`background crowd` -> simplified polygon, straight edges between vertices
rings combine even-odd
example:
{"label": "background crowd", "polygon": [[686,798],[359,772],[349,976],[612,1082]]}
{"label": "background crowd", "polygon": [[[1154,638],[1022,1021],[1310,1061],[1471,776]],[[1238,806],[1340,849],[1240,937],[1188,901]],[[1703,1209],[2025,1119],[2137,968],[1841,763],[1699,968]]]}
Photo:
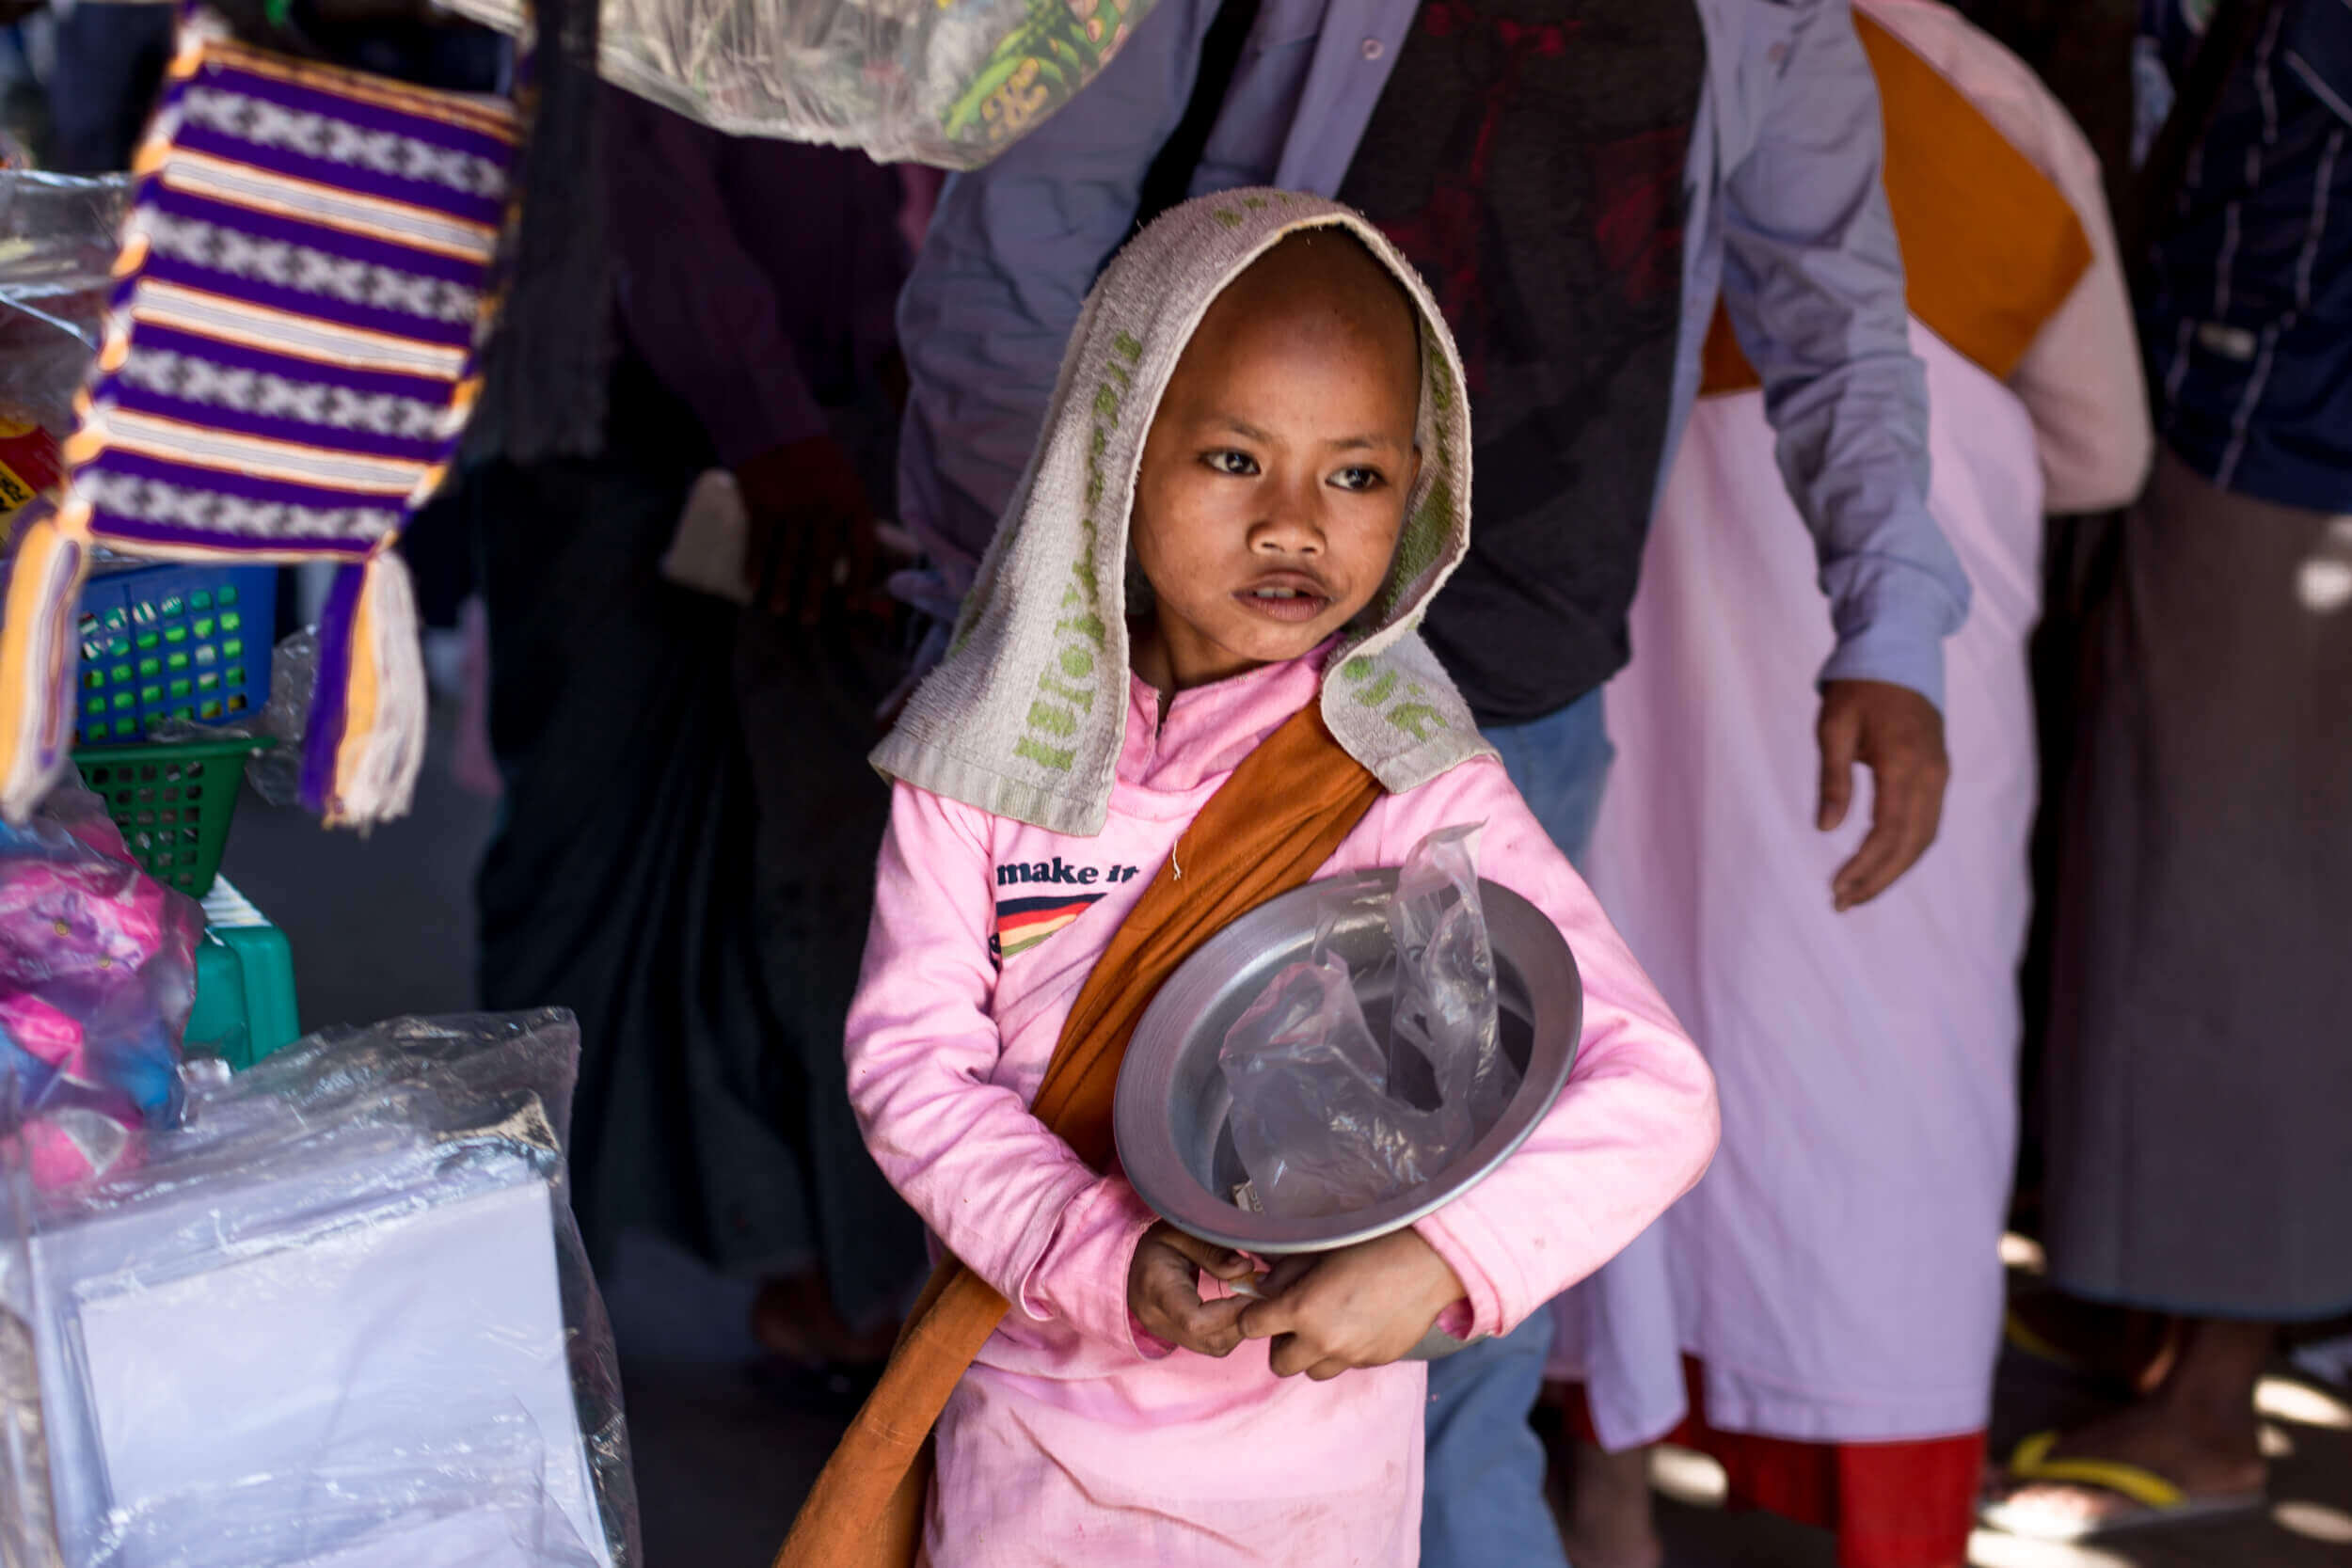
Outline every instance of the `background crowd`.
{"label": "background crowd", "polygon": [[[1476,436],[1472,551],[1424,627],[1549,835],[1577,863],[1715,1069],[1724,1136],[1709,1177],[1629,1250],[1521,1329],[1433,1368],[1423,1560],[1648,1568],[1661,1560],[1644,1450],[1663,1440],[1714,1454],[1737,1499],[1834,1530],[1848,1568],[1938,1568],[1962,1561],[1978,1521],[2038,1536],[2262,1506],[2256,1382],[2289,1346],[2341,1331],[2352,1307],[2352,8],[2340,0],[1164,0],[1091,88],[992,165],[946,182],[833,149],[728,138],[609,89],[600,124],[618,345],[599,452],[528,463],[482,449],[410,536],[429,622],[474,627],[472,705],[502,820],[477,881],[482,1002],[575,1008],[586,1044],[573,1155],[580,1218],[600,1258],[648,1230],[760,1287],[753,1326],[776,1360],[852,1382],[882,1356],[923,1261],[921,1234],[860,1145],[838,1054],[888,797],[864,758],[904,683],[926,668],[1029,456],[1082,296],[1136,227],[1187,195],[1261,183],[1330,194],[1364,211],[1422,271],[1462,346]],[[161,68],[169,8],[77,2],[14,41],[48,55],[44,161],[68,171],[121,167]],[[487,86],[505,67],[491,36],[412,15],[296,6],[294,24],[355,64],[450,86]],[[2089,1423],[1988,1453],[1993,1365],[2005,1338],[2106,1370],[2133,1396]],[[2036,1238],[2054,1291],[2010,1299],[2003,1232]]]}

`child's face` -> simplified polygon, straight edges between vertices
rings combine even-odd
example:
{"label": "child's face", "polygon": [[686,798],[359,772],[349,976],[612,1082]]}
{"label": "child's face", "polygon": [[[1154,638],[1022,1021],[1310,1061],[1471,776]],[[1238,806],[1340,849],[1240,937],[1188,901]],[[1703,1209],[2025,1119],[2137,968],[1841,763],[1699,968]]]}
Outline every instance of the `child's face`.
{"label": "child's face", "polygon": [[1420,377],[1418,325],[1405,294],[1366,250],[1341,235],[1281,245],[1237,278],[1212,305],[1171,376],[1145,445],[1133,515],[1133,545],[1156,597],[1155,623],[1138,643],[1137,669],[1165,689],[1194,686],[1308,653],[1361,610],[1385,581],[1422,459],[1414,444]]}

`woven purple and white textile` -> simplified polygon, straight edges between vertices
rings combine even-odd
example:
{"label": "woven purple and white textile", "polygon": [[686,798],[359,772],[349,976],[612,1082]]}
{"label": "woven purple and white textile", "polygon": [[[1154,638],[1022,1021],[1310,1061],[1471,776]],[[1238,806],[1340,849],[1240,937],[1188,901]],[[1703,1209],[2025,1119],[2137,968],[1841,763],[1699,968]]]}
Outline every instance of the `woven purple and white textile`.
{"label": "woven purple and white textile", "polygon": [[69,483],[56,514],[24,530],[8,570],[0,616],[0,815],[23,820],[64,766],[73,614],[92,543],[162,559],[343,562],[322,628],[318,689],[305,742],[304,796],[330,822],[363,826],[405,812],[423,752],[425,693],[410,582],[391,545],[412,511],[437,489],[477,392],[476,356],[494,314],[493,283],[520,136],[515,105],[425,89],[248,48],[198,12],[185,20],[162,103],[136,156],[135,190],[95,369],[64,449]]}
{"label": "woven purple and white textile", "polygon": [[67,453],[91,537],[132,551],[365,561],[437,483],[461,427],[517,138],[513,109],[263,54],[212,39],[184,49],[143,154],[110,326],[84,423]]}

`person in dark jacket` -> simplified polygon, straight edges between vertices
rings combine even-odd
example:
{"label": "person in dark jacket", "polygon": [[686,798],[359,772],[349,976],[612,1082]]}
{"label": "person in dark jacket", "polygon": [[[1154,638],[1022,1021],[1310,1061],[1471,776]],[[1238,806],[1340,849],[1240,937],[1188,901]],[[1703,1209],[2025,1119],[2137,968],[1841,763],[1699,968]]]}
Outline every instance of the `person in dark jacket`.
{"label": "person in dark jacket", "polygon": [[[898,175],[852,151],[722,135],[615,89],[603,104],[621,348],[600,457],[485,467],[466,486],[482,549],[490,635],[491,736],[505,785],[505,821],[479,873],[481,995],[491,1007],[564,1005],[580,1015],[583,1052],[573,1153],[575,1208],[600,1261],[629,1229],[657,1233],[726,1273],[763,1280],[754,1327],[770,1349],[802,1361],[869,1362],[887,1351],[899,1297],[924,1266],[919,1229],[866,1155],[845,1095],[841,1028],[857,971],[888,794],[863,761],[898,668],[885,640],[840,606],[870,566],[875,495],[889,483],[896,413],[890,302],[906,267]],[[670,581],[662,570],[691,489],[715,469],[730,475],[749,522],[739,592],[721,597]]]}

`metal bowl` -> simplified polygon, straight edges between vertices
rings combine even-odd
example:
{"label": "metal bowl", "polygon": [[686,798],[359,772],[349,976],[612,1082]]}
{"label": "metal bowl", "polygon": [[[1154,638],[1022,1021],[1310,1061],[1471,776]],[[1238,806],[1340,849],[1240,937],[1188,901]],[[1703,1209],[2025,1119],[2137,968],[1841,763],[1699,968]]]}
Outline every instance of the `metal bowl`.
{"label": "metal bowl", "polygon": [[1385,921],[1369,917],[1396,887],[1397,872],[1391,868],[1327,879],[1277,897],[1227,927],[1198,949],[1165,984],[1146,1012],[1126,1053],[1115,1096],[1115,1137],[1124,1174],[1146,1204],[1174,1226],[1213,1243],[1263,1256],[1328,1250],[1374,1239],[1408,1225],[1470,1189],[1518,1148],[1555,1101],[1567,1081],[1581,1035],[1581,991],[1575,959],[1554,924],[1522,896],[1482,878],[1481,898],[1496,960],[1502,1048],[1522,1070],[1521,1086],[1499,1121],[1481,1132],[1470,1148],[1430,1180],[1360,1212],[1300,1220],[1250,1212],[1229,1196],[1246,1177],[1229,1132],[1232,1100],[1218,1053],[1229,1030],[1279,968],[1309,957],[1327,914],[1352,906],[1358,915],[1335,923],[1329,950],[1347,960],[1375,1037],[1386,1039],[1392,984],[1379,970],[1392,944]]}

